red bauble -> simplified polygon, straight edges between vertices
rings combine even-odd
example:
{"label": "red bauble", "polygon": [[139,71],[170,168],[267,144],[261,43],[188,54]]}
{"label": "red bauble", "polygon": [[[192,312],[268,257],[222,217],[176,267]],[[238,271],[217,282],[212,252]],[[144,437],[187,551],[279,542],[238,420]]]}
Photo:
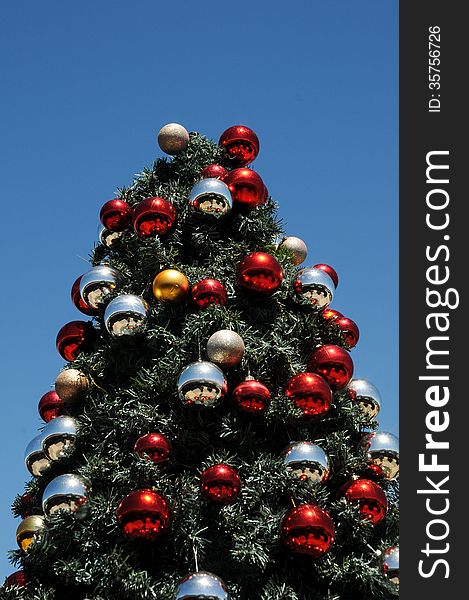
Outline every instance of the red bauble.
{"label": "red bauble", "polygon": [[300,409],[305,416],[322,418],[329,410],[332,400],[332,391],[330,387],[322,377],[314,373],[304,372],[293,376],[288,382],[285,393],[287,397],[292,400],[296,408]]}
{"label": "red bauble", "polygon": [[202,495],[209,500],[221,504],[227,504],[233,502],[239,494],[241,486],[241,481],[237,471],[228,465],[224,464],[217,464],[205,469],[202,474],[200,480],[200,487]]}
{"label": "red bauble", "polygon": [[327,321],[334,321],[338,318],[343,316],[343,314],[333,309],[326,307],[321,314],[322,314],[322,318]]}
{"label": "red bauble", "polygon": [[220,281],[210,278],[202,280],[193,286],[191,292],[192,298],[199,308],[205,308],[211,304],[218,304],[222,305],[226,304],[227,298],[227,294],[226,289]]}
{"label": "red bauble", "polygon": [[328,513],[315,505],[309,504],[304,504],[290,510],[283,519],[281,525],[281,534],[284,545],[292,552],[302,554],[306,554],[314,558],[318,558],[328,552],[334,542],[335,530],[333,522]]}
{"label": "red bauble", "polygon": [[177,215],[175,208],[170,202],[162,198],[157,197],[153,197],[142,200],[136,207],[133,212],[133,226],[137,234],[143,238],[158,236],[163,236],[169,233],[173,227],[175,223]]}
{"label": "red bauble", "polygon": [[132,222],[132,209],[128,203],[120,199],[111,199],[102,206],[100,213],[100,220],[104,227],[110,231],[115,232],[120,232],[125,230]]}
{"label": "red bauble", "polygon": [[233,397],[235,402],[239,409],[246,413],[257,415],[263,413],[269,406],[271,397],[269,389],[262,383],[252,378],[248,378],[239,384],[233,391]]}
{"label": "red bauble", "polygon": [[353,373],[353,362],[348,352],[339,346],[329,344],[317,348],[312,354],[308,363],[308,370],[322,376],[327,382],[334,392],[346,386],[352,377]]}
{"label": "red bauble", "polygon": [[266,295],[271,295],[280,287],[283,277],[282,269],[278,261],[270,254],[263,252],[255,252],[248,255],[238,266],[238,284],[246,290]]}
{"label": "red bauble", "polygon": [[371,463],[370,463],[364,471],[364,474],[369,477],[376,478],[377,480],[381,480],[384,479],[384,473],[381,467],[378,465]]}
{"label": "red bauble", "polygon": [[242,125],[237,125],[231,127],[224,131],[219,140],[219,145],[223,147],[237,166],[244,166],[250,164],[257,156],[259,152],[259,140],[255,132],[251,129]]}
{"label": "red bauble", "polygon": [[124,535],[130,539],[142,539],[148,541],[154,541],[169,525],[171,517],[169,505],[168,501],[161,495],[150,489],[140,489],[133,491],[126,496],[120,503],[117,510],[117,520],[123,531]]}
{"label": "red bauble", "polygon": [[346,317],[342,316],[334,320],[334,324],[338,326],[348,347],[350,349],[356,346],[359,339],[359,331],[358,327],[354,321]]}
{"label": "red bauble", "polygon": [[7,577],[5,581],[5,587],[7,588],[11,587],[16,586],[20,588],[26,587],[28,583],[28,578],[26,574],[23,570],[18,570]]}
{"label": "red bauble", "polygon": [[214,164],[209,165],[202,170],[201,173],[202,178],[217,178],[223,180],[229,171],[222,166],[218,164],[214,163]]}
{"label": "red bauble", "polygon": [[332,280],[333,281],[336,288],[338,287],[338,283],[339,281],[337,272],[330,266],[326,264],[317,264],[312,268],[317,268],[323,270]]}
{"label": "red bauble", "polygon": [[46,422],[48,422],[57,417],[62,415],[65,405],[64,401],[59,397],[55,391],[49,391],[42,396],[39,402],[38,407],[38,411],[42,419]]}
{"label": "red bauble", "polygon": [[231,171],[224,177],[224,181],[230,190],[233,201],[233,206],[249,211],[253,209],[264,202],[265,190],[265,186],[260,176],[254,171],[248,168],[239,168]]}
{"label": "red bauble", "polygon": [[71,298],[73,303],[77,309],[81,312],[86,315],[93,316],[98,314],[99,310],[93,308],[87,305],[83,300],[80,294],[80,286],[82,275],[77,278],[73,284],[71,291]]}
{"label": "red bauble", "polygon": [[165,435],[158,433],[148,433],[138,438],[134,446],[134,451],[142,458],[150,459],[152,462],[160,464],[166,462],[170,457],[172,450],[171,443]]}
{"label": "red bauble", "polygon": [[261,202],[262,205],[265,205],[268,199],[269,195],[268,188],[267,188],[264,183],[264,187],[263,196]]}
{"label": "red bauble", "polygon": [[20,513],[21,518],[24,519],[29,516],[42,514],[42,509],[40,501],[38,502],[35,496],[27,492],[26,492],[21,495],[20,500],[21,500]]}
{"label": "red bauble", "polygon": [[361,515],[372,522],[375,525],[379,524],[386,516],[388,504],[387,498],[381,487],[372,481],[367,479],[357,479],[346,484],[341,488],[341,492],[350,503],[358,505]]}
{"label": "red bauble", "polygon": [[91,322],[79,321],[73,321],[64,325],[58,332],[56,340],[56,346],[59,353],[66,361],[74,361],[81,352],[90,350],[96,337],[96,332]]}

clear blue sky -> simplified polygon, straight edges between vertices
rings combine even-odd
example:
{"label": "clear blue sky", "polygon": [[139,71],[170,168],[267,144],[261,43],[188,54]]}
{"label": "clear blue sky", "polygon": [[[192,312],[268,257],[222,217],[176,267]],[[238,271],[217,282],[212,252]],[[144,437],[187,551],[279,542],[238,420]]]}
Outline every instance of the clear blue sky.
{"label": "clear blue sky", "polygon": [[0,237],[2,264],[1,424],[0,447],[3,468],[0,498],[0,580],[15,569],[7,561],[7,550],[15,548],[16,520],[11,516],[10,503],[30,477],[22,462],[25,448],[42,424],[37,412],[37,401],[51,386],[64,363],[55,349],[55,334],[66,321],[83,318],[70,302],[70,286],[87,268],[85,260],[97,237],[100,206],[113,196],[117,186],[130,184],[133,175],[161,155],[155,136],[164,123],[176,121],[215,140],[231,124],[245,124],[255,129],[261,141],[261,153],[253,166],[260,172],[272,196],[278,200],[288,234],[302,237],[309,246],[308,263],[328,262],[338,271],[340,283],[332,306],[357,322],[362,337],[352,353],[356,376],[370,379],[380,390],[384,401],[379,418],[381,428],[398,434],[398,63],[398,0],[321,1],[233,3],[180,1],[176,3],[149,0],[72,3],[55,0],[36,2],[28,0],[3,4],[0,43],[2,90],[0,97],[1,199],[3,229]]}

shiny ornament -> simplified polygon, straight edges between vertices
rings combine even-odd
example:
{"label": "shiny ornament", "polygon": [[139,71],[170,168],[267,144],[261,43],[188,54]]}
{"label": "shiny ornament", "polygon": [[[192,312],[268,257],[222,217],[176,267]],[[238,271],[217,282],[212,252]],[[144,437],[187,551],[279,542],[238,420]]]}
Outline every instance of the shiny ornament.
{"label": "shiny ornament", "polygon": [[231,193],[233,205],[242,210],[249,211],[264,203],[265,187],[261,178],[255,171],[244,167],[232,170],[225,176],[224,181]]}
{"label": "shiny ornament", "polygon": [[59,416],[48,423],[44,428],[42,433],[43,439],[42,444],[42,448],[46,457],[53,461],[59,460],[73,445],[77,436],[77,422],[73,417],[67,416]]}
{"label": "shiny ornament", "polygon": [[244,381],[237,385],[233,391],[233,398],[238,408],[242,411],[249,414],[256,415],[263,413],[269,407],[271,396],[269,389],[262,383],[254,379],[254,377],[248,376]]}
{"label": "shiny ornament", "polygon": [[152,287],[155,298],[160,302],[169,304],[182,302],[186,298],[189,293],[190,287],[187,277],[180,271],[173,269],[166,269],[157,274],[154,279]]}
{"label": "shiny ornament", "polygon": [[359,329],[354,321],[346,317],[342,316],[334,320],[334,324],[339,328],[344,339],[349,349],[354,348],[359,340]]}
{"label": "shiny ornament", "polygon": [[293,255],[292,259],[292,263],[297,266],[304,262],[307,256],[307,247],[305,242],[301,239],[297,237],[293,236],[289,236],[283,238],[278,246],[287,250]]}
{"label": "shiny ornament", "polygon": [[179,582],[174,600],[228,600],[228,592],[225,584],[220,578],[208,572],[202,571],[197,571],[186,576]]}
{"label": "shiny ornament", "polygon": [[332,280],[336,289],[338,286],[339,281],[337,272],[330,266],[326,264],[317,264],[312,267],[316,268],[321,270],[327,274]]}
{"label": "shiny ornament", "polygon": [[348,352],[339,346],[328,344],[319,347],[313,352],[308,362],[308,370],[318,374],[325,379],[333,391],[341,389],[347,385],[352,377],[353,373],[353,362]]}
{"label": "shiny ornament", "polygon": [[227,504],[236,500],[241,488],[241,481],[237,471],[228,465],[224,464],[218,464],[207,468],[202,472],[200,480],[200,489],[203,496],[207,499],[214,502],[222,504]]}
{"label": "shiny ornament", "polygon": [[110,301],[105,310],[104,315],[104,321],[106,329],[112,336],[117,337],[128,335],[133,335],[141,331],[144,327],[146,323],[149,310],[148,304],[139,296],[128,294],[123,294]]}
{"label": "shiny ornament", "polygon": [[380,411],[381,403],[381,397],[377,388],[365,379],[352,379],[344,390],[343,390],[352,401],[357,404],[363,414],[371,418],[375,418]]}
{"label": "shiny ornament", "polygon": [[399,475],[399,439],[391,433],[380,431],[374,431],[364,435],[360,443],[360,447],[367,453],[370,463],[374,468],[374,472],[385,477],[386,479],[391,480],[397,479]]}
{"label": "shiny ornament", "polygon": [[97,309],[101,308],[106,301],[106,297],[118,286],[122,283],[123,278],[121,273],[115,269],[107,265],[97,265],[81,276],[80,289],[80,294],[84,303],[92,308]]}
{"label": "shiny ornament", "polygon": [[223,179],[229,171],[223,167],[224,166],[214,163],[204,168],[201,172],[201,177],[205,179],[206,178],[217,178],[223,180]]}
{"label": "shiny ornament", "polygon": [[332,301],[335,287],[331,278],[322,270],[314,268],[305,268],[298,273],[294,284],[294,288],[297,293],[309,300],[312,305],[321,308],[326,308]]}
{"label": "shiny ornament", "polygon": [[183,369],[178,379],[177,385],[179,396],[185,405],[191,406],[195,405],[212,407],[217,405],[222,397],[227,393],[227,382],[223,371],[216,365],[210,362],[200,360],[190,364]]}
{"label": "shiny ornament", "polygon": [[382,568],[387,578],[394,584],[399,585],[399,546],[396,546],[387,548],[383,554],[382,563]]}
{"label": "shiny ornament", "polygon": [[324,417],[329,410],[332,400],[332,390],[326,381],[320,376],[314,373],[304,372],[291,377],[286,387],[285,394],[294,404],[296,408],[300,409],[305,417],[312,417],[319,418]]}
{"label": "shiny ornament", "polygon": [[270,254],[263,252],[254,252],[245,257],[238,267],[238,283],[245,291],[258,293],[264,295],[271,295],[280,288],[283,277],[282,269],[278,261]]}
{"label": "shiny ornament", "polygon": [[26,574],[23,570],[18,570],[7,577],[4,585],[6,589],[14,587],[23,588],[27,586],[29,580]]}
{"label": "shiny ornament", "polygon": [[343,316],[343,314],[338,311],[335,310],[328,307],[327,307],[322,311],[321,315],[324,320],[328,322],[330,321],[333,322],[338,318]]}
{"label": "shiny ornament", "polygon": [[89,306],[85,303],[81,297],[80,292],[80,287],[82,276],[79,276],[75,281],[72,286],[71,293],[71,298],[73,303],[78,310],[84,314],[89,316],[93,316],[98,314],[98,310]]}
{"label": "shiny ornament", "polygon": [[240,166],[244,166],[249,164],[255,160],[259,152],[259,140],[255,132],[248,127],[241,125],[235,125],[225,130],[220,137],[219,141],[219,145],[225,149],[235,165]]}
{"label": "shiny ornament", "polygon": [[328,513],[314,504],[305,504],[294,508],[287,512],[281,523],[281,535],[283,543],[287,549],[294,553],[310,555],[313,558],[319,558],[329,551],[334,542],[335,530],[333,522]]}
{"label": "shiny ornament", "polygon": [[85,373],[76,369],[63,369],[57,377],[55,381],[55,390],[60,399],[64,401],[67,404],[75,404],[85,397],[89,388],[89,380]]}
{"label": "shiny ornament", "polygon": [[172,450],[171,444],[168,438],[164,435],[160,433],[147,433],[138,438],[134,446],[134,451],[139,457],[147,459],[157,464],[161,464],[169,460]]}
{"label": "shiny ornament", "polygon": [[56,346],[59,353],[66,361],[74,361],[81,352],[91,350],[94,341],[96,337],[96,332],[91,322],[79,321],[73,321],[64,325],[59,331],[56,338]]}
{"label": "shiny ornament", "polygon": [[100,221],[107,230],[114,232],[120,232],[125,230],[132,223],[132,209],[128,203],[118,198],[107,201],[102,207],[100,211]]}
{"label": "shiny ornament", "polygon": [[163,237],[171,232],[176,222],[177,213],[171,202],[159,197],[153,197],[142,200],[134,209],[133,214],[133,228],[140,238],[156,237],[155,236]]}
{"label": "shiny ornament", "polygon": [[39,515],[32,515],[23,519],[18,526],[16,532],[16,540],[19,547],[25,552],[26,552],[38,533],[44,528],[44,518]]}
{"label": "shiny ornament", "polygon": [[329,461],[325,453],[320,446],[308,441],[292,442],[283,452],[284,465],[298,477],[303,481],[308,480],[315,482],[324,482],[328,479],[330,471]]}
{"label": "shiny ornament", "polygon": [[261,205],[265,205],[267,202],[269,195],[268,188],[264,185],[263,194],[261,202]]}
{"label": "shiny ornament", "polygon": [[227,292],[225,286],[218,280],[212,278],[208,278],[200,281],[192,287],[191,293],[192,299],[199,308],[203,309],[212,304],[225,305],[227,300]]}
{"label": "shiny ornament", "polygon": [[30,441],[25,451],[25,466],[32,475],[36,477],[40,477],[49,469],[51,462],[44,453],[42,447],[43,435],[39,434]]}
{"label": "shiny ornament", "polygon": [[45,515],[50,516],[60,510],[74,513],[78,511],[79,515],[85,511],[83,507],[86,503],[89,492],[89,485],[82,476],[74,474],[63,474],[51,480],[43,492],[42,501],[43,510]]}
{"label": "shiny ornament", "polygon": [[238,365],[241,361],[244,355],[245,347],[243,340],[239,334],[230,330],[219,330],[210,336],[206,349],[209,360],[223,367],[229,368]]}
{"label": "shiny ornament", "polygon": [[58,396],[58,394],[54,391],[49,391],[43,395],[39,401],[38,408],[38,412],[41,417],[46,423],[55,418],[59,416],[63,413],[65,406],[64,400]]}
{"label": "shiny ornament", "polygon": [[104,227],[101,227],[99,234],[99,239],[101,243],[109,248],[112,248],[116,240],[122,236],[122,232],[111,231]]}
{"label": "shiny ornament", "polygon": [[356,479],[342,486],[341,492],[349,503],[353,504],[358,506],[361,516],[371,521],[374,525],[378,524],[385,518],[388,504],[386,495],[380,486],[368,479]]}
{"label": "shiny ornament", "polygon": [[189,195],[189,203],[192,208],[198,212],[213,216],[218,218],[226,214],[232,208],[232,195],[230,190],[224,182],[216,178],[205,178],[194,185]]}
{"label": "shiny ornament", "polygon": [[171,518],[169,503],[164,497],[151,489],[139,489],[131,492],[121,501],[117,509],[117,520],[125,536],[132,540],[139,539],[149,541],[154,541],[162,532],[168,528]]}
{"label": "shiny ornament", "polygon": [[35,495],[25,492],[20,497],[21,504],[19,508],[19,513],[22,519],[24,519],[27,517],[39,514],[42,510],[37,501]]}
{"label": "shiny ornament", "polygon": [[189,135],[187,130],[181,125],[177,123],[168,123],[161,128],[158,133],[158,144],[162,151],[170,155],[176,155],[186,150],[189,143]]}

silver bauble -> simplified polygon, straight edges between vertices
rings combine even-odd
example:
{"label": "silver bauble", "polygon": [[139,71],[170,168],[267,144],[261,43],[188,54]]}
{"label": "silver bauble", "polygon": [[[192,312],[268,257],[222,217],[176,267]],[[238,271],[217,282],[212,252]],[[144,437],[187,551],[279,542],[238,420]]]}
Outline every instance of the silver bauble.
{"label": "silver bauble", "polygon": [[94,267],[83,275],[80,282],[80,294],[85,304],[95,309],[100,308],[104,303],[107,295],[110,293],[121,283],[122,277],[121,273],[112,267],[105,265],[99,265]]}
{"label": "silver bauble", "polygon": [[363,414],[371,418],[375,418],[380,411],[381,403],[381,397],[377,388],[365,379],[352,379],[347,386],[341,393],[346,392],[353,401],[356,402]]}
{"label": "silver bauble", "polygon": [[371,464],[379,468],[385,478],[391,480],[396,479],[399,475],[399,439],[391,433],[380,431],[376,431],[365,434],[360,442],[360,446],[367,454]]}
{"label": "silver bauble", "polygon": [[399,546],[395,546],[389,548],[384,552],[383,557],[382,567],[385,574],[388,579],[394,584],[399,585]]}
{"label": "silver bauble", "polygon": [[188,575],[179,582],[174,600],[228,600],[228,591],[223,581],[218,577],[208,572],[200,571]]}
{"label": "silver bauble", "polygon": [[162,151],[170,155],[176,155],[186,150],[189,142],[189,135],[187,130],[181,125],[177,123],[170,123],[163,126],[158,133],[158,144]]}
{"label": "silver bauble", "polygon": [[189,196],[189,204],[196,210],[215,217],[220,217],[227,213],[232,208],[232,196],[230,190],[226,184],[217,178],[207,178],[201,180],[193,186]]}
{"label": "silver bauble", "polygon": [[74,474],[63,474],[51,480],[44,490],[42,498],[42,507],[45,515],[49,516],[60,510],[64,510],[70,512],[83,512],[83,506],[86,502],[89,490],[89,486],[82,476]]}
{"label": "silver bauble", "polygon": [[144,326],[146,322],[148,314],[148,305],[145,300],[138,296],[129,294],[124,294],[115,298],[107,305],[104,315],[104,320],[107,331],[116,338],[125,335],[131,335],[139,332]]}
{"label": "silver bauble", "polygon": [[110,230],[103,226],[101,226],[99,233],[99,239],[101,244],[105,245],[109,248],[111,248],[116,240],[117,239],[122,236],[123,232],[110,231]]}
{"label": "silver bauble", "polygon": [[49,421],[43,430],[42,434],[43,438],[42,443],[42,448],[46,456],[53,461],[60,459],[74,443],[77,435],[77,422],[73,417],[67,416],[60,416]]}
{"label": "silver bauble", "polygon": [[49,458],[44,453],[42,448],[43,434],[41,433],[30,441],[25,451],[25,465],[29,472],[36,477],[40,477],[49,469],[51,462]]}
{"label": "silver bauble", "polygon": [[280,242],[279,246],[286,249],[294,255],[292,261],[295,266],[297,266],[304,262],[307,256],[307,246],[305,242],[301,239],[297,237],[293,236],[288,236],[283,238]]}
{"label": "silver bauble", "polygon": [[294,285],[295,290],[309,300],[315,306],[319,308],[326,308],[332,301],[335,288],[334,282],[330,276],[322,270],[314,267],[303,268],[297,275]]}
{"label": "silver bauble", "polygon": [[210,360],[215,363],[224,367],[232,367],[240,363],[244,355],[245,347],[243,340],[240,335],[233,331],[229,330],[220,330],[211,335],[207,343],[206,351]]}
{"label": "silver bauble", "polygon": [[177,385],[179,396],[185,405],[196,405],[213,407],[218,403],[227,390],[227,382],[223,371],[216,365],[207,361],[198,361],[190,364],[183,369],[178,379]]}
{"label": "silver bauble", "polygon": [[308,441],[292,442],[283,452],[284,462],[285,466],[301,479],[304,480],[308,479],[314,482],[320,482],[324,481],[328,478],[330,470],[329,461],[325,453],[320,446]]}

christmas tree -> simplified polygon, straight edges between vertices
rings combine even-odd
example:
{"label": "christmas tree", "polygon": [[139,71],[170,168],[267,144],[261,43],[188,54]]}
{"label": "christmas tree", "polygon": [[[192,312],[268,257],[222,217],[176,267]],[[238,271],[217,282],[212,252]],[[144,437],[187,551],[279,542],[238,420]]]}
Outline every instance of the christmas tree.
{"label": "christmas tree", "polygon": [[52,390],[39,399],[39,413],[46,424],[25,450],[25,461],[32,478],[13,503],[13,514],[22,519],[16,532],[19,549],[10,552],[17,569],[3,584],[0,597],[45,600],[229,599],[233,600],[386,599],[398,596],[398,441],[393,435],[379,430],[380,393],[370,381],[354,378],[351,351],[360,337],[356,323],[329,307],[339,282],[336,271],[326,263],[304,268],[307,246],[300,238],[286,236],[266,186],[251,165],[260,150],[257,135],[246,126],[229,127],[216,143],[177,124],[168,124],[158,132],[159,147],[172,158],[160,158],[100,208],[101,239],[92,252],[90,269],[74,282],[71,293],[76,308],[89,318],[66,323],[57,336],[57,350],[66,362]]}

